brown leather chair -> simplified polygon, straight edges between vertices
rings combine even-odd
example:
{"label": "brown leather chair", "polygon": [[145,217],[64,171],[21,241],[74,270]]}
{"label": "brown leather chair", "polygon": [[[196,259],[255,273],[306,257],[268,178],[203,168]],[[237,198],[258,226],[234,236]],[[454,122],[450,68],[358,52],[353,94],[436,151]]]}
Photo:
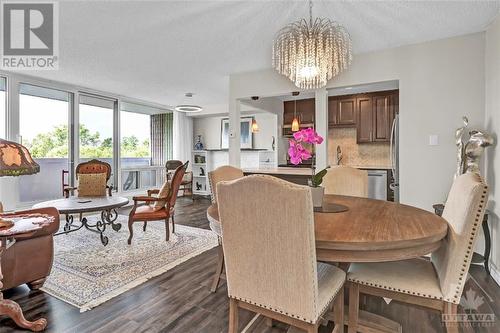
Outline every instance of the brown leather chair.
{"label": "brown leather chair", "polygon": [[[186,196],[191,196],[192,200],[194,200],[193,189],[193,172],[191,171],[188,172],[186,171],[184,176],[182,180],[180,189],[183,190],[183,195]],[[167,180],[171,180],[173,176],[174,172],[179,166],[183,165],[183,162],[179,160],[170,160],[166,162],[166,170]]]}
{"label": "brown leather chair", "polygon": [[[146,231],[147,222],[150,221],[165,220],[166,236],[166,241],[169,241],[169,227],[168,223],[170,218],[172,219],[172,232],[175,233],[175,223],[174,219],[175,211],[175,205],[179,188],[183,178],[189,162],[189,161],[176,169],[172,178],[170,191],[167,197],[154,197],[153,194],[157,194],[160,192],[158,189],[148,190],[148,196],[141,196],[133,197],[134,205],[129,215],[128,225],[130,234],[128,239],[128,243],[130,246],[133,235],[133,223],[140,221],[144,222],[143,231]],[[158,201],[166,201],[165,206],[159,210],[155,210],[150,204]],[[146,203],[146,205],[139,206],[140,202]]]}
{"label": "brown leather chair", "polygon": [[54,208],[42,208],[6,214],[0,214],[4,217],[21,214],[32,213],[37,213],[48,214],[55,217],[55,221],[48,226],[37,231],[29,236],[21,235],[15,237],[16,241],[13,245],[3,252],[1,261],[3,277],[3,290],[9,289],[26,283],[31,290],[35,290],[41,288],[51,271],[54,256],[53,243],[53,235],[59,228],[59,212]]}
{"label": "brown leather chair", "polygon": [[[112,169],[110,164],[96,159],[92,159],[92,160],[78,164],[76,168],[75,173],[76,179],[78,179],[78,174],[89,174],[106,173],[106,181],[108,182],[111,176]],[[64,174],[68,172],[63,170],[63,192],[65,197],[67,198],[74,193],[74,191],[79,189],[76,187],[71,187],[64,183]],[[108,195],[111,196],[112,194],[112,186],[107,185],[106,187],[108,191]]]}

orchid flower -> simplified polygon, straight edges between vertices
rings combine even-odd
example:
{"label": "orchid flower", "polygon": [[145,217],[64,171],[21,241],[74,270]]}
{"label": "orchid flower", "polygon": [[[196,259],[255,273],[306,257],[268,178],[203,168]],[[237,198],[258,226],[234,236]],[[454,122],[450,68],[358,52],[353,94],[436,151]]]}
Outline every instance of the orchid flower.
{"label": "orchid flower", "polygon": [[290,162],[295,165],[299,164],[303,161],[312,158],[312,153],[304,147],[301,143],[317,144],[321,144],[323,142],[323,138],[315,132],[313,128],[308,128],[297,132],[293,133],[294,140],[289,141],[290,145],[288,151],[290,158]]}

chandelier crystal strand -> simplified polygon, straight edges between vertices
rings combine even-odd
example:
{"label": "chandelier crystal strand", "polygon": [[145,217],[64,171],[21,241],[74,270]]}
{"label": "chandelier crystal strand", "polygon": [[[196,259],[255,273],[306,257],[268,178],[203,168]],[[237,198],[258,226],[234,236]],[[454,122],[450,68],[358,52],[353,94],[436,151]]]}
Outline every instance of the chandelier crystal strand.
{"label": "chandelier crystal strand", "polygon": [[273,45],[273,66],[279,73],[288,77],[298,87],[302,89],[317,89],[325,86],[330,79],[338,75],[349,66],[352,60],[352,49],[350,36],[346,30],[336,22],[325,18],[317,18],[313,20],[312,13],[312,4],[310,0],[309,13],[309,22],[305,19],[294,22],[286,26],[279,31]]}

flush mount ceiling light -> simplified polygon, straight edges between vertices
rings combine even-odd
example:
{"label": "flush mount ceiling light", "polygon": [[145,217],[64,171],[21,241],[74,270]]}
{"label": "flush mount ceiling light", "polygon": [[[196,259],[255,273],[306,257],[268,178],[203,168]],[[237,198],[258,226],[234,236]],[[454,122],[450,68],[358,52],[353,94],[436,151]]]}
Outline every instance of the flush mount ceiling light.
{"label": "flush mount ceiling light", "polygon": [[186,100],[185,98],[186,102],[187,103],[178,105],[174,108],[176,111],[188,113],[193,113],[200,112],[204,109],[202,107],[194,104],[191,104],[192,98],[194,94],[192,93],[187,93],[185,94]]}
{"label": "flush mount ceiling light", "polygon": [[302,19],[287,25],[279,31],[274,41],[272,58],[273,66],[279,73],[289,78],[298,87],[302,89],[315,89],[324,87],[330,79],[339,74],[349,66],[352,60],[350,36],[344,27],[336,22],[326,18],[317,18],[313,20],[312,13],[312,1],[309,0],[309,21]]}

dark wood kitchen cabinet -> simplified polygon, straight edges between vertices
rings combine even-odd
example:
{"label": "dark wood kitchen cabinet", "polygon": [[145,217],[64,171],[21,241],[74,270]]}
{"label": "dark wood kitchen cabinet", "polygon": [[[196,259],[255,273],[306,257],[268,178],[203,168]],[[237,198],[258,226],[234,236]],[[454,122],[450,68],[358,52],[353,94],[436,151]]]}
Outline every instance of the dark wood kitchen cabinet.
{"label": "dark wood kitchen cabinet", "polygon": [[[300,123],[301,127],[313,127],[315,122],[315,98],[310,98],[308,99],[302,99],[296,101],[296,113]],[[289,101],[284,101],[283,127],[290,127],[294,117],[295,109],[295,100]]]}
{"label": "dark wood kitchen cabinet", "polygon": [[356,123],[356,97],[352,96],[345,97],[344,96],[340,98],[336,97],[329,97],[328,102],[328,111],[329,127],[354,127]]}
{"label": "dark wood kitchen cabinet", "polygon": [[358,97],[357,102],[358,111],[357,124],[357,142],[360,143],[383,142],[389,142],[391,134],[393,121],[396,113],[397,113],[398,95],[398,90],[394,91],[390,91],[373,93],[362,97]]}
{"label": "dark wood kitchen cabinet", "polygon": [[398,112],[399,94],[398,90],[387,91],[341,96],[335,96],[329,97],[328,103],[329,123],[329,127],[356,127],[357,133],[357,143],[385,142],[389,142],[394,118]]}
{"label": "dark wood kitchen cabinet", "polygon": [[357,129],[357,143],[365,143],[372,142],[373,136],[373,112],[372,97],[368,96],[363,97],[359,97],[356,99],[357,117],[356,127]]}

